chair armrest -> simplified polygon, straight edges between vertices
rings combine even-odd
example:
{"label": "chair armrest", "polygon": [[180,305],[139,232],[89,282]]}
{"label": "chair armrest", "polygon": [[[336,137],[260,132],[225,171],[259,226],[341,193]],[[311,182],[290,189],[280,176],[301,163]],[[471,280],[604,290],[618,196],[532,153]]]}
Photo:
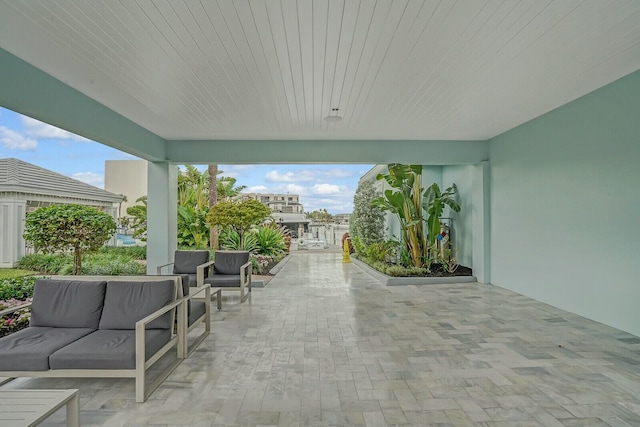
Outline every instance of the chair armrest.
{"label": "chair armrest", "polygon": [[135,348],[136,370],[145,369],[146,353],[146,349],[145,336],[146,330],[145,326],[152,321],[177,307],[178,309],[177,318],[178,344],[178,358],[184,358],[182,348],[185,337],[182,331],[186,330],[186,300],[183,298],[179,298],[164,306],[135,323]]}
{"label": "chair armrest", "polygon": [[190,288],[190,292],[188,296],[185,298],[188,300],[192,299],[192,297],[201,293],[206,290],[206,289],[211,287],[211,285],[207,283],[200,286],[192,287]]}
{"label": "chair armrest", "polygon": [[214,265],[214,261],[210,261],[208,262],[197,266],[196,271],[196,286],[199,287],[203,285],[204,283],[205,273],[205,269],[206,269],[211,266]]}
{"label": "chair armrest", "polygon": [[248,282],[251,278],[252,272],[252,265],[251,260],[240,267],[241,285]]}
{"label": "chair armrest", "polygon": [[136,330],[139,325],[144,327],[144,326],[174,308],[178,306],[184,302],[184,298],[180,298],[164,306],[152,313],[140,320],[136,322]]}
{"label": "chair armrest", "polygon": [[5,314],[10,314],[17,311],[31,306],[33,302],[30,302],[17,306],[5,309],[1,311],[0,312],[0,316],[7,315]]}
{"label": "chair armrest", "polygon": [[157,275],[162,275],[161,271],[162,269],[163,268],[175,264],[172,262],[170,263],[164,264],[157,267]]}

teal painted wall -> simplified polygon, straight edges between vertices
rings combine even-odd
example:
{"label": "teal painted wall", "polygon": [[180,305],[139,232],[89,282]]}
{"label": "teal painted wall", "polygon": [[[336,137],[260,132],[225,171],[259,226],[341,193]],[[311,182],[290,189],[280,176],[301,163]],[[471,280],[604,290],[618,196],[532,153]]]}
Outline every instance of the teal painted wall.
{"label": "teal painted wall", "polygon": [[451,166],[443,167],[442,176],[441,191],[455,183],[458,189],[456,199],[462,210],[458,214],[446,208],[444,216],[451,217],[453,221],[454,239],[454,247],[456,248],[458,263],[470,267],[472,266],[473,230],[472,222],[473,208],[473,182],[475,167],[472,165],[468,166]]}
{"label": "teal painted wall", "polygon": [[640,119],[640,72],[636,72],[489,141],[491,194],[491,271],[492,283],[640,336]]}

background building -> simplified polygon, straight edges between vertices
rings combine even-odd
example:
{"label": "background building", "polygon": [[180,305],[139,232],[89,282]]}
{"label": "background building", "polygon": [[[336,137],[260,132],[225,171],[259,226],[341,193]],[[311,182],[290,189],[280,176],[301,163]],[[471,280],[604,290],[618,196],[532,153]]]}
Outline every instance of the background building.
{"label": "background building", "polygon": [[303,205],[299,203],[299,194],[280,194],[272,193],[268,194],[258,193],[243,193],[242,195],[249,198],[257,200],[269,207],[272,212],[304,214],[304,210]]}
{"label": "background building", "polygon": [[[27,253],[27,247],[23,237],[26,214],[35,210],[40,207],[56,204],[76,204],[93,206],[117,218],[118,210],[122,196],[104,190],[71,178],[14,158],[0,159],[0,268],[12,268],[20,258]],[[110,244],[116,245],[115,236]]]}

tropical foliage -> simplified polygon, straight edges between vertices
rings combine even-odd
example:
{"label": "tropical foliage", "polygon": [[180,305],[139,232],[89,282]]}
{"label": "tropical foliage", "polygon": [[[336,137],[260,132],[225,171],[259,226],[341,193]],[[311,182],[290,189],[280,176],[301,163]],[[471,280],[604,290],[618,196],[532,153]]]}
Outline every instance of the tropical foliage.
{"label": "tropical foliage", "polygon": [[[460,207],[455,200],[456,188],[454,184],[442,192],[436,182],[426,190],[421,186],[422,178],[422,165],[389,164],[388,169],[388,174],[381,174],[377,176],[378,181],[384,179],[391,188],[384,191],[383,195],[374,199],[372,203],[382,209],[394,213],[400,221],[401,237],[400,259],[413,267],[430,269],[431,263],[439,257],[439,249],[437,243],[438,236],[441,231],[440,218],[446,205],[455,212],[460,212]],[[425,222],[425,211],[428,217]]]}
{"label": "tropical foliage", "polygon": [[[236,178],[220,176],[215,180],[210,179],[210,172],[219,175],[223,173],[212,166],[202,172],[193,165],[186,165],[184,171],[178,175],[178,201],[177,205],[178,223],[178,246],[185,248],[205,248],[209,246],[212,237],[211,228],[207,220],[207,216],[213,196],[217,201],[228,200],[237,196],[246,187],[236,185]],[[136,199],[137,204],[127,209],[127,214],[132,217],[132,227],[134,231],[134,237],[146,240],[147,222],[147,196]],[[210,193],[209,189],[212,182],[215,182],[216,190]]]}
{"label": "tropical foliage", "polygon": [[380,207],[371,203],[379,195],[370,181],[363,181],[359,183],[355,193],[353,202],[354,206],[349,225],[349,231],[354,243],[357,252],[361,252],[358,248],[359,245],[367,246],[383,240],[384,232],[384,212]]}
{"label": "tropical foliage", "polygon": [[66,205],[53,205],[40,208],[26,216],[24,236],[25,240],[33,245],[34,249],[45,253],[52,253],[60,251],[73,251],[73,274],[80,274],[82,267],[82,252],[90,252],[98,250],[116,231],[116,222],[111,216],[93,207],[81,205],[68,204]]}
{"label": "tropical foliage", "polygon": [[221,201],[211,208],[207,217],[209,224],[219,227],[221,229],[230,228],[237,232],[238,236],[238,249],[246,249],[244,245],[243,239],[246,233],[253,227],[263,222],[270,216],[271,212],[268,208],[257,200],[250,199],[241,201]]}
{"label": "tropical foliage", "polygon": [[325,209],[319,209],[321,210],[316,210],[311,212],[307,212],[305,213],[305,217],[312,220],[316,222],[333,222],[335,217],[331,214]]}
{"label": "tropical foliage", "polygon": [[132,217],[132,221],[131,226],[134,231],[133,237],[141,240],[146,242],[147,228],[147,196],[142,196],[136,200],[136,205],[127,208],[127,214]]}
{"label": "tropical foliage", "polygon": [[[82,262],[82,274],[87,275],[130,275],[145,274],[146,270],[145,264],[139,261],[139,255],[129,251],[130,248],[113,247],[109,248],[105,247],[97,252],[83,255]],[[22,257],[18,262],[18,267],[31,270],[36,271],[42,274],[59,275],[70,274],[73,270],[73,256],[62,253],[54,254],[32,254]]]}

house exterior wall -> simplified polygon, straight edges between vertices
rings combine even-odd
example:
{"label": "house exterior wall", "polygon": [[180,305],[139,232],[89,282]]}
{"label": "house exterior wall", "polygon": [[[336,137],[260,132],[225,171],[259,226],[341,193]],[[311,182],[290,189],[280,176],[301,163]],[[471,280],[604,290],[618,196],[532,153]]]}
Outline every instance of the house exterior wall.
{"label": "house exterior wall", "polygon": [[17,195],[0,197],[0,237],[0,268],[13,268],[18,260],[24,255],[25,247],[22,235],[24,231],[24,222],[26,207],[26,200],[22,200]]}
{"label": "house exterior wall", "polygon": [[491,219],[491,283],[640,336],[640,285],[640,189],[640,122],[637,115],[640,110],[640,72],[636,72],[508,132],[490,141]]}

